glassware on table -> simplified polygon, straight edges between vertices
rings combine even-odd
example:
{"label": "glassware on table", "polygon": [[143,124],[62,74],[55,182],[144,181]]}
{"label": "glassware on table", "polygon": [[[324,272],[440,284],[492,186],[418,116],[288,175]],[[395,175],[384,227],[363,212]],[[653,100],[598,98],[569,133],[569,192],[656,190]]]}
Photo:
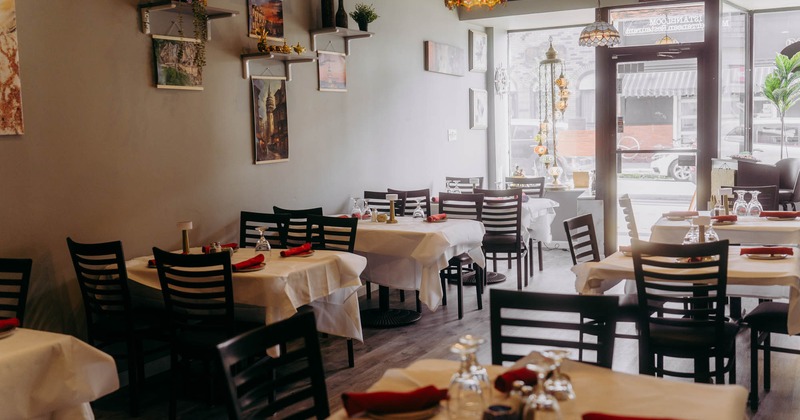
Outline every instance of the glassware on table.
{"label": "glassware on table", "polygon": [[715,230],[714,230],[712,225],[708,225],[705,230],[705,242],[714,242],[719,241],[719,237]]}
{"label": "glassware on table", "polygon": [[459,343],[476,349],[475,351],[468,354],[469,369],[473,376],[480,381],[487,404],[491,401],[492,385],[487,370],[477,361],[477,352],[482,344],[483,344],[487,341],[483,338],[469,334],[459,337]]}
{"label": "glassware on table", "polygon": [[488,397],[484,392],[480,376],[475,376],[471,369],[473,356],[477,350],[477,346],[466,345],[461,343],[457,343],[451,346],[451,352],[459,354],[461,361],[459,371],[454,374],[451,380],[448,390],[448,394],[449,398],[447,402],[448,417],[451,419],[477,419],[482,418],[485,407],[490,401]]}
{"label": "glassware on table", "polygon": [[759,202],[757,198],[760,193],[760,191],[753,190],[755,191],[749,191],[751,195],[751,199],[747,206],[747,215],[757,217],[763,212],[763,205]]}
{"label": "glassware on table", "polygon": [[689,219],[689,229],[683,239],[683,244],[691,244],[699,242],[699,227],[693,223],[693,219]]}
{"label": "glassware on table", "polygon": [[554,360],[539,353],[534,353],[534,358],[526,367],[537,374],[537,381],[534,393],[527,398],[523,412],[522,420],[560,420],[562,419],[558,400],[552,395],[548,394],[545,390],[545,379],[549,373],[555,369],[556,365]]}
{"label": "glassware on table", "polygon": [[742,190],[737,190],[733,192],[737,195],[737,197],[733,205],[733,214],[734,214],[740,217],[743,216],[747,216],[748,212],[747,207],[747,203],[744,197],[746,191]]}
{"label": "glassware on table", "polygon": [[413,218],[425,218],[425,213],[421,206],[421,202],[420,198],[415,198],[416,203],[416,207],[413,212]]}
{"label": "glassware on table", "polygon": [[255,228],[260,233],[260,237],[257,242],[254,250],[256,254],[264,254],[265,260],[269,260],[271,257],[271,244],[264,235],[268,228],[267,226],[259,226]]}
{"label": "glassware on table", "polygon": [[361,198],[352,198],[352,201],[350,207],[350,216],[353,217],[360,218],[361,212],[360,207],[361,201],[360,203]]}
{"label": "glassware on table", "polygon": [[372,211],[370,207],[369,206],[368,200],[365,198],[363,201],[361,216],[362,221],[363,220],[371,220],[372,218]]}
{"label": "glassware on table", "polygon": [[547,392],[561,401],[575,399],[575,394],[569,376],[560,372],[560,367],[563,360],[569,356],[570,351],[562,349],[548,349],[541,353],[554,361],[555,367],[553,374],[545,381],[544,386]]}

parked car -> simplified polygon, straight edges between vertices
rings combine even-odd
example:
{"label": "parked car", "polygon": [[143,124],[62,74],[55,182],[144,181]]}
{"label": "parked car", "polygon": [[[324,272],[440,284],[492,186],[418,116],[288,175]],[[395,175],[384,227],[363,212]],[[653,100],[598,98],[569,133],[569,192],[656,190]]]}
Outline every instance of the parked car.
{"label": "parked car", "polygon": [[661,175],[672,177],[675,181],[688,181],[692,180],[695,173],[695,164],[694,166],[695,153],[657,153],[652,156],[650,166],[654,173]]}

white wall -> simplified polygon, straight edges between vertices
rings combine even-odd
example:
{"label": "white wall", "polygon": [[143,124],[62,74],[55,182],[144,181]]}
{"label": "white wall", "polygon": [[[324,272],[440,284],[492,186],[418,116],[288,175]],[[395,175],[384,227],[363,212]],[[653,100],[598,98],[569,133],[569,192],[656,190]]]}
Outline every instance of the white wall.
{"label": "white wall", "polygon": [[[380,19],[370,25],[374,38],[354,41],[347,61],[348,93],[317,92],[316,65],[303,64],[293,67],[293,81],[288,84],[290,161],[268,165],[252,165],[250,86],[241,76],[240,54],[243,48],[255,49],[256,41],[247,37],[245,0],[210,0],[211,5],[240,11],[237,17],[213,21],[202,93],[154,89],[151,39],[138,30],[137,0],[99,0],[45,1],[24,0],[16,2],[25,126],[25,136],[0,137],[0,257],[33,257],[34,263],[26,324],[35,328],[71,332],[83,331],[82,304],[65,243],[67,235],[85,243],[122,239],[127,258],[150,254],[153,246],[174,249],[180,247],[176,221],[193,220],[195,228],[190,234],[193,244],[238,240],[238,215],[241,210],[270,211],[273,204],[289,208],[322,205],[328,213],[343,211],[348,198],[367,189],[431,187],[436,192],[443,188],[444,176],[487,176],[487,131],[469,130],[469,88],[486,89],[485,74],[470,73],[461,78],[423,71],[423,40],[434,40],[467,49],[468,29],[482,29],[461,21],[440,2],[425,0],[374,0]],[[285,0],[285,28],[289,43],[310,45],[309,30],[318,26],[319,1]],[[447,143],[447,128],[458,129],[458,141]],[[357,0],[345,0],[348,11]]]}

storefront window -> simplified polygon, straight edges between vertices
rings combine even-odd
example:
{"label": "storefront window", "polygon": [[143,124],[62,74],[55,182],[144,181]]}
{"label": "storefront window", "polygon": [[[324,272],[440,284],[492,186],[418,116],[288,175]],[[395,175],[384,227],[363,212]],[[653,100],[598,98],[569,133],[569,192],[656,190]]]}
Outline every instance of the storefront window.
{"label": "storefront window", "polygon": [[623,47],[662,44],[704,42],[704,6],[701,2],[697,4],[686,4],[671,6],[639,8],[616,10],[609,12],[609,21],[619,30],[621,37],[621,43],[616,47]]}
{"label": "storefront window", "polygon": [[721,71],[720,82],[721,101],[720,99],[719,157],[724,158],[741,154],[747,150],[745,143],[745,85],[746,65],[745,61],[747,25],[747,13],[724,3],[720,25],[720,65]]}

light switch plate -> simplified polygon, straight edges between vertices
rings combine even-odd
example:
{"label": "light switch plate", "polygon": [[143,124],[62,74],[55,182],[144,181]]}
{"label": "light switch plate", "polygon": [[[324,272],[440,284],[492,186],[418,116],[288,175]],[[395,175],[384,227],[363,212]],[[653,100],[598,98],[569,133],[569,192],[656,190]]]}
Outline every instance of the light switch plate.
{"label": "light switch plate", "polygon": [[457,130],[455,129],[448,129],[448,141],[451,142],[456,141],[457,139]]}

